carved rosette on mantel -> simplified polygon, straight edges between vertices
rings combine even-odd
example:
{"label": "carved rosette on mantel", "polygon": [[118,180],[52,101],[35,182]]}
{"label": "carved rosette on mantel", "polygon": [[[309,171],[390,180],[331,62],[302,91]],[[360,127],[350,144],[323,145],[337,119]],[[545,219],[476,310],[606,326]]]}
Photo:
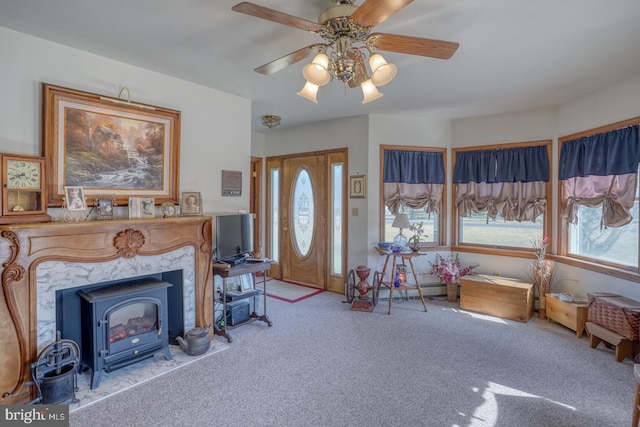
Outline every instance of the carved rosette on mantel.
{"label": "carved rosette on mantel", "polygon": [[77,263],[104,263],[119,259],[166,254],[186,246],[194,247],[195,326],[207,328],[213,337],[213,279],[211,267],[212,259],[212,219],[208,216],[167,218],[115,220],[111,221],[91,221],[75,223],[57,222],[30,224],[0,225],[0,256],[9,255],[2,261],[2,292],[0,302],[0,362],[0,404],[12,404],[25,403],[36,397],[32,386],[27,385],[30,381],[30,365],[37,357],[37,268],[39,264],[50,261]]}
{"label": "carved rosette on mantel", "polygon": [[134,256],[138,255],[139,251],[145,242],[144,235],[138,230],[127,229],[117,234],[114,239],[114,246],[117,248],[120,255],[125,258],[133,258]]}

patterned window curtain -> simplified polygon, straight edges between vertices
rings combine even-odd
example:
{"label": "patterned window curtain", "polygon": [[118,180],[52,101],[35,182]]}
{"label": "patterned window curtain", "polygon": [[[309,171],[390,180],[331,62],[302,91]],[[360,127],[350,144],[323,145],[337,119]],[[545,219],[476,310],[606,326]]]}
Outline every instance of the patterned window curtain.
{"label": "patterned window curtain", "polygon": [[549,160],[546,146],[538,146],[458,152],[452,182],[457,185],[456,204],[460,216],[467,217],[472,213],[487,212],[487,220],[496,218],[498,214],[504,219],[510,221],[535,221],[537,217],[546,211],[546,184],[549,180]]}
{"label": "patterned window curtain", "polygon": [[577,205],[592,207],[602,206],[601,227],[620,227],[632,221],[630,210],[634,203],[637,185],[637,173],[640,153],[639,124],[565,142],[561,149],[559,164],[559,178],[563,185],[562,217],[574,225],[578,222]]}
{"label": "patterned window curtain", "polygon": [[392,214],[397,214],[403,205],[414,209],[425,208],[427,213],[439,213],[441,204],[444,184],[444,164],[442,152],[407,151],[399,150],[384,150],[384,169],[383,174],[384,202]]}

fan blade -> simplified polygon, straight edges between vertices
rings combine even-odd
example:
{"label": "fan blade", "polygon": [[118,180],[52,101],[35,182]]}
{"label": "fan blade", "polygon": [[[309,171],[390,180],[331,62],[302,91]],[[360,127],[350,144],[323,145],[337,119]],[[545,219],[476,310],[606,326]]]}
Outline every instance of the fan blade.
{"label": "fan blade", "polygon": [[358,7],[350,17],[355,23],[363,27],[371,28],[381,23],[413,1],[414,0],[366,0],[363,4]]}
{"label": "fan blade", "polygon": [[438,59],[449,59],[460,45],[458,43],[438,40],[383,33],[373,33],[367,38],[367,42],[374,48],[386,51],[437,58]]}
{"label": "fan blade", "polygon": [[262,74],[269,75],[281,70],[312,55],[315,51],[319,51],[319,47],[328,46],[324,44],[313,44],[293,52],[259,67],[255,69],[255,71]]}
{"label": "fan blade", "polygon": [[238,12],[278,23],[311,32],[317,32],[324,27],[317,23],[300,18],[248,2],[242,2],[232,7],[232,10]]}

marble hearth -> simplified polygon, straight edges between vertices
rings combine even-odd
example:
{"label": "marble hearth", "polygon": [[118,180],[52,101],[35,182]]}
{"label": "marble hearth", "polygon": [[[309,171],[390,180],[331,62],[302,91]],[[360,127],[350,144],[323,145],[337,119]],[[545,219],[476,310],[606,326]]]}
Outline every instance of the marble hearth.
{"label": "marble hearth", "polygon": [[183,247],[165,254],[150,256],[137,256],[133,258],[120,258],[111,261],[95,263],[78,263],[63,261],[51,261],[40,264],[36,270],[37,306],[36,320],[37,324],[37,349],[38,353],[45,347],[55,340],[56,324],[56,291],[107,282],[121,280],[182,269],[183,275],[183,320],[185,331],[195,327],[195,314],[194,247]]}
{"label": "marble hearth", "polygon": [[2,263],[0,305],[0,324],[4,326],[0,332],[0,404],[26,403],[35,397],[33,387],[28,385],[30,379],[30,365],[37,357],[39,351],[54,340],[56,325],[56,290],[71,288],[179,270],[183,277],[183,319],[185,329],[203,325],[213,332],[213,309],[211,217],[197,216],[191,217],[97,221],[70,223],[57,222],[34,224],[0,225],[0,258]]}

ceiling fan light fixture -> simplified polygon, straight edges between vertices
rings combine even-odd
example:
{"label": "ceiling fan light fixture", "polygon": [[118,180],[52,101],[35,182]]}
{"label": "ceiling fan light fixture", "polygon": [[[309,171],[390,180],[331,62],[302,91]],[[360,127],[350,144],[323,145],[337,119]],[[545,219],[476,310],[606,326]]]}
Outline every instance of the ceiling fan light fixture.
{"label": "ceiling fan light fixture", "polygon": [[[335,79],[339,80],[347,87],[353,88],[361,86],[364,96],[363,103],[368,103],[383,96],[376,88],[389,83],[397,74],[397,66],[386,62],[382,55],[372,52],[378,50],[443,59],[449,59],[459,47],[458,43],[439,40],[385,33],[371,33],[372,29],[408,5],[414,0],[364,0],[360,6],[353,5],[358,0],[332,0],[334,5],[321,13],[317,23],[249,2],[242,2],[232,7],[233,11],[314,33],[324,39],[327,43],[318,43],[310,45],[256,68],[256,72],[269,75],[306,58],[314,52],[318,52],[311,63],[306,65],[301,72],[307,82],[298,95],[316,103],[318,88],[327,84]],[[370,78],[367,70],[367,55],[369,60]]]}
{"label": "ceiling fan light fixture", "polygon": [[314,58],[312,62],[314,64],[316,64],[320,66],[324,69],[326,70],[327,69],[329,64],[329,59],[325,52],[319,52]]}
{"label": "ceiling fan light fixture", "polygon": [[367,80],[362,82],[361,87],[363,94],[363,98],[362,105],[376,100],[382,97],[384,94],[378,91],[376,86],[372,83],[371,78]]}
{"label": "ceiling fan light fixture", "polygon": [[370,56],[369,60],[369,64],[372,71],[372,75],[371,79],[373,84],[376,86],[381,86],[385,85],[395,78],[397,71],[397,65],[387,63],[383,56],[377,53],[375,53]]}
{"label": "ceiling fan light fixture", "polygon": [[310,64],[307,64],[303,69],[302,73],[306,81],[319,86],[323,86],[330,82],[331,76],[327,68],[328,68],[329,60],[327,55],[323,53],[319,53]]}
{"label": "ceiling fan light fixture", "polygon": [[301,91],[297,92],[297,96],[298,95],[308,100],[317,104],[318,103],[317,98],[317,94],[319,87],[319,86],[308,81],[305,84],[305,85]]}

